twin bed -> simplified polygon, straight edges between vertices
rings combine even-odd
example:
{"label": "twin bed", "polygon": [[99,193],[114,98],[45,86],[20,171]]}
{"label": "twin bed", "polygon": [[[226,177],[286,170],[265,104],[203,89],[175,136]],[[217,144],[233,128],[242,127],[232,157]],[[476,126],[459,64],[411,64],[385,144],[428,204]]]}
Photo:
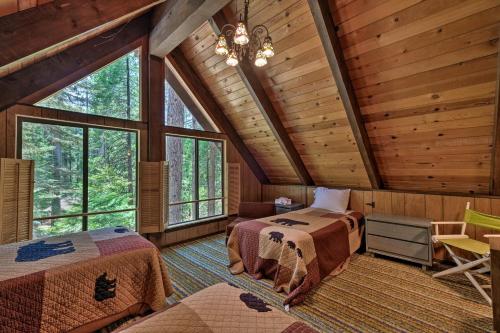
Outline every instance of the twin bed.
{"label": "twin bed", "polygon": [[[230,332],[238,330],[276,332],[315,332],[306,325],[273,308],[252,294],[232,286],[221,284],[203,290],[168,308],[165,299],[174,292],[164,262],[157,248],[147,240],[136,233],[121,227],[116,227],[0,246],[0,332],[92,332],[128,315],[144,315],[148,310],[155,313],[123,329],[124,332]],[[362,232],[362,214],[354,212],[339,214],[320,208],[307,208],[299,211],[243,222],[235,226],[228,240],[229,269],[234,275],[246,272],[255,278],[269,278],[273,280],[275,291],[286,293],[285,307],[300,303],[311,289],[319,284],[323,278],[340,273],[345,269],[351,256],[360,247]]]}
{"label": "twin bed", "polygon": [[236,225],[229,237],[228,243],[229,269],[234,275],[246,272],[257,279],[266,278],[274,280],[274,289],[279,292],[284,291],[288,296],[284,303],[286,308],[292,305],[298,304],[303,301],[308,291],[320,283],[323,278],[341,273],[347,266],[351,256],[360,246],[363,232],[362,216],[359,212],[333,213],[329,210],[318,208],[308,208],[280,215],[243,222]]}

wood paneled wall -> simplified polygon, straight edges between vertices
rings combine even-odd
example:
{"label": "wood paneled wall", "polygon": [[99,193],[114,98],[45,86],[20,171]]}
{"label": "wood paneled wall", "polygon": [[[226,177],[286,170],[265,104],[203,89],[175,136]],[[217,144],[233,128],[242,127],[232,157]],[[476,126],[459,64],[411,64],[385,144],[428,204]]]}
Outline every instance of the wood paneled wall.
{"label": "wood paneled wall", "polygon": [[390,189],[474,193],[488,193],[489,185],[498,42],[500,31],[500,0],[400,1],[353,1],[331,0],[331,6],[349,72],[364,118],[370,139],[385,186]]}
{"label": "wood paneled wall", "polygon": [[[462,221],[467,201],[471,203],[471,208],[486,213],[500,216],[500,197],[476,196],[458,196],[402,192],[390,191],[352,190],[350,200],[350,209],[358,211],[366,215],[373,213],[380,213],[396,215],[422,217],[430,218],[436,221]],[[290,198],[294,201],[303,203],[308,206],[312,204],[314,200],[314,196],[313,192],[316,187],[272,185],[262,185],[262,197],[263,201],[273,201],[276,197],[285,196]],[[487,242],[483,235],[492,232],[479,227],[469,226],[466,233],[473,238]],[[460,232],[459,227],[453,226],[447,226],[440,231],[445,232]],[[374,206],[370,206],[373,202]]]}

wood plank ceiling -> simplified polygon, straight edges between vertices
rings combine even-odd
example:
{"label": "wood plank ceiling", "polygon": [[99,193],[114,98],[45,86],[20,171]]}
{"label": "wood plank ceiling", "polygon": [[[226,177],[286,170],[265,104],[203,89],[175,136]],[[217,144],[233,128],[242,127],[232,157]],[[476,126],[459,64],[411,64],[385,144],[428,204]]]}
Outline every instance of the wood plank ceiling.
{"label": "wood plank ceiling", "polygon": [[[270,30],[277,55],[270,59],[266,67],[255,70],[309,172],[317,185],[370,187],[370,184],[327,61],[310,11],[306,0],[255,0],[251,1],[249,25],[265,24]],[[270,179],[272,183],[299,183],[299,179],[290,165],[270,129],[235,70],[226,65],[223,57],[214,55],[215,35],[207,22],[193,33],[181,46],[182,50],[221,106]],[[234,12],[235,2],[230,5]],[[241,10],[241,0],[238,4]]]}
{"label": "wood plank ceiling", "polygon": [[455,192],[488,193],[492,144],[492,134],[494,114],[496,69],[500,26],[500,0],[434,0],[430,1],[414,0],[398,0],[356,1],[332,0],[330,4],[351,78],[361,109],[380,172],[386,187],[396,189]]}

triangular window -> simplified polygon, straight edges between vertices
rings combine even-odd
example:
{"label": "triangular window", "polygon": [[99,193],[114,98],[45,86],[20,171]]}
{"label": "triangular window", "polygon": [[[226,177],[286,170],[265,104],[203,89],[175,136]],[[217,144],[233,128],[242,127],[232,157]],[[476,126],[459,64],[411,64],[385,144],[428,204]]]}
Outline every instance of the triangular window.
{"label": "triangular window", "polygon": [[167,80],[165,80],[165,125],[170,126],[205,131],[215,131],[214,127],[203,112],[198,107],[171,73],[167,73]]}
{"label": "triangular window", "polygon": [[78,81],[37,103],[38,106],[48,107],[57,109],[109,117],[134,120],[140,120],[140,48],[127,54]]}

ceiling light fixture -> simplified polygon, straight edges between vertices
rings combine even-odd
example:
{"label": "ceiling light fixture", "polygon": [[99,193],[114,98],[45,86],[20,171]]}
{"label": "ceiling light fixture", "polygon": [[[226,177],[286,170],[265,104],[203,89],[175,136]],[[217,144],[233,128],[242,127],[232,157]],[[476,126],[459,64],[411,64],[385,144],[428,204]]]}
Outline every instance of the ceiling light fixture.
{"label": "ceiling light fixture", "polygon": [[[263,25],[258,25],[252,29],[250,36],[248,33],[248,18],[249,0],[245,0],[244,5],[244,13],[237,25],[226,24],[222,27],[221,32],[217,39],[215,50],[216,55],[227,56],[226,60],[226,64],[230,66],[237,66],[246,56],[250,60],[254,60],[255,66],[260,67],[264,66],[268,63],[267,58],[273,57],[275,53],[271,38],[268,29]],[[261,36],[265,38],[261,42]]]}

